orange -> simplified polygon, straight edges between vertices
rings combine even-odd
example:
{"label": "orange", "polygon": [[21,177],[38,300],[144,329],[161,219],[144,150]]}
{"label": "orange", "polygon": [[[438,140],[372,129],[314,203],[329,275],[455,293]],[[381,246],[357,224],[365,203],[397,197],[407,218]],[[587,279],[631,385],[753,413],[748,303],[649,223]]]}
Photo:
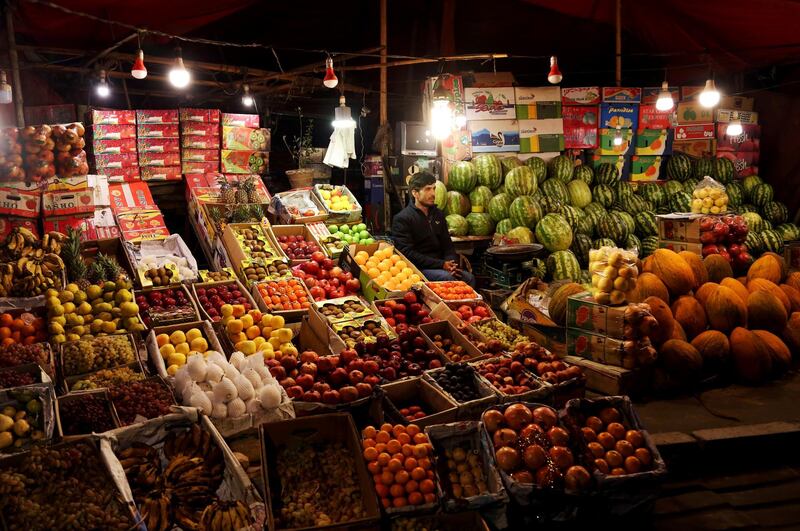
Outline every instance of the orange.
{"label": "orange", "polygon": [[390,460],[391,460],[391,456],[389,454],[385,453],[380,453],[377,458],[377,462],[382,466],[387,466]]}
{"label": "orange", "polygon": [[379,483],[375,485],[375,489],[379,497],[384,498],[388,497],[389,495],[389,489],[384,485]]}
{"label": "orange", "polygon": [[403,507],[407,505],[407,501],[405,497],[398,497],[393,499],[393,505],[396,509],[397,508]]}
{"label": "orange", "polygon": [[15,341],[11,338],[5,338],[0,342],[0,346],[4,347],[9,346],[15,343]]}
{"label": "orange", "polygon": [[8,327],[4,326],[0,328],[0,339],[5,339],[10,337],[12,333],[11,329]]}
{"label": "orange", "polygon": [[20,330],[25,326],[25,322],[21,319],[17,318],[13,320],[12,326],[11,326],[13,330]]}
{"label": "orange", "polygon": [[380,442],[375,445],[375,447],[379,453],[382,453],[386,451],[386,443],[382,443]]}
{"label": "orange", "polygon": [[395,498],[402,497],[405,493],[404,487],[398,484],[394,484],[390,487],[389,491],[390,495]]}
{"label": "orange", "polygon": [[385,423],[381,425],[381,431],[388,432],[386,433],[391,434],[393,429],[393,425],[388,423]]}
{"label": "orange", "polygon": [[362,447],[366,449],[367,448],[375,447],[376,443],[374,439],[364,439],[362,442]]}
{"label": "orange", "polygon": [[395,482],[402,485],[408,482],[410,478],[409,473],[405,470],[399,470],[395,475]]}
{"label": "orange", "polygon": [[420,491],[425,494],[434,492],[435,486],[432,480],[428,479],[425,479],[420,482]]}
{"label": "orange", "polygon": [[365,449],[363,453],[364,457],[367,461],[374,461],[378,458],[378,454],[377,450],[373,447],[370,447]]}
{"label": "orange", "polygon": [[369,472],[374,475],[377,475],[381,473],[381,465],[376,461],[370,461],[367,466]]}
{"label": "orange", "polygon": [[27,325],[24,325],[21,331],[23,335],[28,336],[33,335],[36,331],[33,325],[29,324],[25,324]]}
{"label": "orange", "polygon": [[14,319],[12,315],[8,313],[4,313],[0,315],[0,326],[6,327],[10,327],[12,324]]}
{"label": "orange", "polygon": [[406,432],[409,436],[413,437],[417,434],[421,432],[420,427],[415,424],[410,424],[406,426]]}
{"label": "orange", "polygon": [[427,470],[427,475],[428,479],[434,480],[434,474],[433,470]]}
{"label": "orange", "polygon": [[384,508],[387,509],[391,507],[392,505],[390,500],[386,497],[382,498],[381,497],[381,502]]}
{"label": "orange", "polygon": [[37,342],[37,338],[34,336],[28,336],[24,338],[22,342],[25,345],[29,345],[34,343]]}
{"label": "orange", "polygon": [[394,426],[392,430],[392,432],[396,438],[399,434],[407,432],[406,431],[405,426],[399,424],[395,426]]}
{"label": "orange", "polygon": [[417,444],[421,444],[429,442],[427,436],[423,433],[418,433],[413,436],[413,441]]}
{"label": "orange", "polygon": [[418,460],[419,464],[420,467],[426,470],[430,470],[431,468],[431,460],[426,457]]}
{"label": "orange", "polygon": [[420,467],[415,467],[411,472],[411,478],[417,481],[418,481],[422,480],[426,478],[426,473],[424,469]]}
{"label": "orange", "polygon": [[413,470],[413,469],[417,467],[417,461],[415,458],[411,457],[407,457],[405,460],[404,464],[404,468],[409,472]]}
{"label": "orange", "polygon": [[411,492],[408,496],[408,501],[410,505],[422,505],[424,501],[424,498],[422,494],[418,492]]}
{"label": "orange", "polygon": [[427,447],[422,444],[418,444],[414,446],[413,453],[414,457],[418,459],[422,458],[427,456],[428,452],[427,451]]}
{"label": "orange", "polygon": [[379,443],[388,443],[390,439],[390,436],[388,432],[384,431],[381,431],[377,433],[376,438],[375,440]]}
{"label": "orange", "polygon": [[433,503],[437,502],[435,493],[428,493],[424,494],[425,503]]}
{"label": "orange", "polygon": [[411,441],[411,437],[406,433],[401,433],[396,436],[398,442],[403,445],[409,444]]}
{"label": "orange", "polygon": [[416,492],[418,490],[419,486],[418,482],[414,480],[409,480],[405,485],[405,491],[408,493]]}
{"label": "orange", "polygon": [[413,449],[414,447],[410,444],[403,444],[402,447],[402,452],[404,456],[409,457],[413,455]]}
{"label": "orange", "polygon": [[401,443],[397,440],[392,439],[394,440],[390,440],[387,444],[387,451],[392,454],[395,454],[401,451]]}
{"label": "orange", "polygon": [[394,473],[402,469],[402,462],[399,460],[394,458],[389,461],[388,466],[388,470],[393,473]]}
{"label": "orange", "polygon": [[388,486],[393,484],[394,482],[394,474],[391,472],[387,470],[388,471],[384,471],[381,475],[381,483]]}
{"label": "orange", "polygon": [[376,485],[381,484],[382,478],[381,480],[381,475],[373,475],[373,480],[375,484]]}
{"label": "orange", "polygon": [[377,430],[372,426],[368,426],[362,430],[362,436],[366,439],[375,439],[376,433],[377,435]]}
{"label": "orange", "polygon": [[405,459],[405,456],[401,453],[397,453],[392,455],[392,459],[396,459],[397,460],[401,462],[399,463],[403,463]]}

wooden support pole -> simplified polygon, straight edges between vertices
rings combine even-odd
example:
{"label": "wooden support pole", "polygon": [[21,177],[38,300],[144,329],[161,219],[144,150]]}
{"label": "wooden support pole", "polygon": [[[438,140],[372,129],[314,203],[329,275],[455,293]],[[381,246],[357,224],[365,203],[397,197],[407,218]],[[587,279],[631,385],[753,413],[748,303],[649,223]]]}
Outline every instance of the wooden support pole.
{"label": "wooden support pole", "polygon": [[12,72],[13,86],[13,98],[15,110],[17,127],[25,127],[23,93],[22,89],[18,53],[15,37],[12,8],[11,4],[7,2],[5,15],[6,21],[6,28],[8,43],[8,53]]}
{"label": "wooden support pole", "polygon": [[418,64],[446,62],[476,60],[499,59],[507,58],[508,54],[470,54],[466,55],[460,55],[431,58],[419,58],[400,60],[389,63],[383,63],[347,66],[338,68],[341,71],[360,71],[377,69],[382,68],[391,68]]}
{"label": "wooden support pole", "polygon": [[456,0],[443,0],[442,5],[442,17],[440,41],[440,54],[444,56],[455,54],[455,22]]}
{"label": "wooden support pole", "polygon": [[616,0],[615,32],[615,80],[618,87],[622,85],[622,0]]}
{"label": "wooden support pole", "polygon": [[384,203],[383,214],[383,226],[385,231],[390,230],[391,210],[391,204],[389,192],[391,181],[389,162],[388,114],[388,72],[387,67],[388,59],[387,54],[388,38],[387,15],[387,0],[380,0],[380,43],[381,49],[380,56],[380,79],[379,120],[380,128],[383,132],[383,139],[381,145],[381,155],[384,168],[383,187],[383,199]]}

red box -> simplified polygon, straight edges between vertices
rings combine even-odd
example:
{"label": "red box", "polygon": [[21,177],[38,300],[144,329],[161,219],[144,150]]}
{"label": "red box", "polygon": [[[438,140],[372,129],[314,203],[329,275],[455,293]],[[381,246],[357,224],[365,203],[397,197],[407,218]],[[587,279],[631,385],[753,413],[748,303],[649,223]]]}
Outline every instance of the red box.
{"label": "red box", "polygon": [[131,210],[138,210],[157,209],[149,188],[145,182],[135,182],[129,183],[113,184],[109,186],[109,191],[111,208],[114,213],[124,212]]}
{"label": "red box", "polygon": [[90,123],[94,125],[136,125],[136,112],[131,110],[100,110],[94,109],[89,112]]}
{"label": "red box", "polygon": [[728,124],[720,123],[717,126],[717,151],[731,151],[738,152],[759,151],[760,147],[760,137],[761,129],[759,125],[751,124],[742,124],[743,131],[741,135],[733,136],[729,136],[726,132]]}
{"label": "red box", "polygon": [[221,120],[222,125],[227,126],[258,128],[260,124],[259,115],[255,114],[222,113]]}
{"label": "red box", "polygon": [[680,101],[685,102],[685,101],[696,100],[704,88],[704,85],[699,85],[697,86],[684,86],[680,88]]}
{"label": "red box", "polygon": [[210,173],[219,172],[220,166],[219,161],[201,162],[181,161],[181,167],[182,173],[188,174],[201,173]]}
{"label": "red box", "polygon": [[135,182],[140,180],[140,169],[137,164],[137,167],[125,168],[106,168],[99,172],[98,173],[106,177],[109,183]]}
{"label": "red box", "polygon": [[178,138],[154,138],[140,138],[137,143],[138,151],[140,154],[145,153],[176,153],[180,152],[180,143]]}
{"label": "red box", "polygon": [[144,124],[137,127],[139,139],[150,138],[179,138],[179,126],[176,124]]}
{"label": "red box", "polygon": [[178,111],[174,109],[169,110],[136,110],[136,120],[138,125],[147,124],[167,124],[178,123],[179,119]]}
{"label": "red box", "polygon": [[90,126],[90,134],[92,141],[97,140],[108,140],[131,139],[135,139],[137,131],[135,125],[119,125],[98,124]]}
{"label": "red box", "polygon": [[602,87],[602,98],[603,102],[626,103],[638,103],[641,101],[642,89],[638,87]]}
{"label": "red box", "polygon": [[45,218],[43,222],[44,232],[56,231],[66,234],[68,228],[78,229],[82,229],[81,240],[86,241],[96,239],[95,233],[95,229],[92,216],[64,216],[62,217],[53,217]]}
{"label": "red box", "polygon": [[674,136],[674,140],[678,141],[699,140],[704,140],[713,139],[715,135],[714,123],[708,123],[706,124],[680,124],[676,125],[673,131]]}
{"label": "red box", "polygon": [[127,241],[134,242],[138,242],[146,240],[159,240],[167,238],[170,234],[167,228],[160,210],[141,210],[134,212],[119,213],[115,216],[123,238]]}
{"label": "red box", "polygon": [[[644,87],[642,90],[641,104],[653,105],[655,104],[662,89],[660,85],[657,87]],[[679,101],[680,89],[679,87],[667,87],[672,96],[674,102]]]}
{"label": "red box", "polygon": [[36,219],[28,218],[23,218],[3,216],[4,217],[0,217],[0,237],[5,238],[15,227],[22,227],[26,228],[39,236],[39,232]]}
{"label": "red box", "polygon": [[220,137],[220,128],[218,124],[214,123],[185,122],[181,124],[181,132],[182,136],[201,136]]}
{"label": "red box", "polygon": [[166,153],[139,153],[139,165],[143,167],[147,166],[148,167],[154,166],[159,167],[176,166],[180,165],[181,157],[180,153],[172,152]]}
{"label": "red box", "polygon": [[195,122],[219,124],[220,122],[220,110],[218,109],[181,108],[179,112],[179,118],[180,122]]}
{"label": "red box", "polygon": [[143,181],[175,181],[183,179],[182,178],[181,166],[171,165],[169,166],[146,166],[141,168],[141,177]]}
{"label": "red box", "polygon": [[95,139],[95,137],[91,145],[92,152],[96,155],[118,154],[137,153],[137,144],[135,139],[131,138],[112,140]]}
{"label": "red box", "polygon": [[597,105],[591,106],[580,106],[564,105],[562,109],[563,125],[565,141],[565,148],[570,149],[591,149],[598,147],[598,133],[597,129],[598,125],[599,109]]}
{"label": "red box", "polygon": [[95,166],[101,174],[103,169],[115,169],[134,168],[139,166],[137,153],[126,153],[124,154],[103,154],[94,156],[94,160]]}
{"label": "red box", "polygon": [[759,151],[739,152],[734,152],[726,151],[717,153],[717,158],[727,158],[732,161],[737,174],[741,178],[758,174],[759,155],[760,155]]}
{"label": "red box", "polygon": [[666,129],[672,127],[672,111],[661,111],[657,110],[654,104],[643,104],[639,106],[639,120],[638,129]]}
{"label": "red box", "polygon": [[181,153],[181,160],[184,162],[219,162],[220,158],[220,150],[204,149],[184,149]]}
{"label": "red box", "polygon": [[686,154],[693,157],[703,157],[709,155],[713,155],[715,152],[715,139],[708,139],[704,140],[674,141],[672,147],[673,153],[678,152]]}
{"label": "red box", "polygon": [[221,141],[219,136],[188,136],[184,135],[181,139],[181,145],[182,149],[195,149],[218,150],[220,149]]}
{"label": "red box", "polygon": [[0,188],[0,214],[11,216],[30,218],[35,218],[39,217],[41,206],[41,192],[28,192],[10,188]]}
{"label": "red box", "polygon": [[599,86],[592,86],[588,87],[581,87],[561,88],[561,98],[562,104],[569,105],[598,105],[601,101],[601,91]]}
{"label": "red box", "polygon": [[73,215],[93,213],[95,208],[94,199],[94,191],[91,187],[86,189],[71,191],[64,191],[44,192],[42,196],[42,209],[45,217],[69,216]]}

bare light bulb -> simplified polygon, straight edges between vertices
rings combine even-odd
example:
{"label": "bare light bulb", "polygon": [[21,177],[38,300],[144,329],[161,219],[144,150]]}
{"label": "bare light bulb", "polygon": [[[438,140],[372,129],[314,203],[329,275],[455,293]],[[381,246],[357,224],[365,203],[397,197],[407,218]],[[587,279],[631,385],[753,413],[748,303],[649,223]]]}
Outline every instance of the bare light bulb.
{"label": "bare light bulb", "polygon": [[332,58],[328,57],[326,60],[326,72],[323,81],[324,86],[330,89],[335,88],[338,84],[338,79],[334,71]]}
{"label": "bare light bulb", "polygon": [[671,93],[669,89],[667,81],[664,81],[660,92],[656,101],[656,110],[664,112],[671,110],[674,106],[674,101]]}
{"label": "bare light bulb", "polygon": [[96,92],[99,97],[103,98],[107,98],[110,94],[110,88],[106,78],[106,74],[105,70],[100,70],[100,80],[96,88]]}
{"label": "bare light bulb", "polygon": [[562,80],[563,77],[561,72],[558,67],[557,60],[556,56],[551,56],[550,61],[551,67],[547,79],[552,84],[559,84]]}
{"label": "bare light bulb", "polygon": [[177,88],[186,88],[190,82],[191,78],[189,71],[185,68],[182,57],[179,54],[173,67],[169,72],[168,77],[171,84]]}
{"label": "bare light bulb", "polygon": [[242,104],[245,106],[250,107],[254,105],[254,100],[249,90],[249,85],[243,85],[243,89]]}
{"label": "bare light bulb", "polygon": [[6,71],[0,71],[0,104],[8,104],[12,102],[13,98],[12,93],[12,89],[11,85],[7,82]]}
{"label": "bare light bulb", "polygon": [[335,110],[335,118],[332,123],[333,127],[337,129],[354,128],[356,127],[356,123],[352,118],[351,109],[346,104],[345,98],[342,94],[339,99],[339,105]]}
{"label": "bare light bulb", "polygon": [[147,70],[144,63],[144,59],[143,50],[139,49],[134,63],[131,72],[133,78],[141,80],[146,78],[147,74]]}
{"label": "bare light bulb", "polygon": [[742,124],[740,120],[738,111],[734,111],[732,115],[731,120],[728,124],[726,128],[726,136],[738,136],[743,133],[743,129]]}
{"label": "bare light bulb", "polygon": [[717,105],[720,100],[720,94],[715,85],[713,79],[708,79],[705,84],[703,91],[699,94],[699,101],[702,106],[707,108],[711,108]]}
{"label": "bare light bulb", "polygon": [[621,146],[623,143],[623,139],[622,132],[620,128],[617,128],[615,134],[613,141],[613,145],[616,146]]}

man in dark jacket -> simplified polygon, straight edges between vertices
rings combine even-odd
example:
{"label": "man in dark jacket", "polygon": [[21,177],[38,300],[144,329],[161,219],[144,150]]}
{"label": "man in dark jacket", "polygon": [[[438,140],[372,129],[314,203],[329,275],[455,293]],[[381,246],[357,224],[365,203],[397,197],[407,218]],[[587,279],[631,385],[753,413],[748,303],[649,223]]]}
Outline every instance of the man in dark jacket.
{"label": "man in dark jacket", "polygon": [[471,273],[458,267],[457,256],[448,229],[443,212],[435,206],[435,178],[428,172],[418,172],[409,180],[409,188],[413,198],[405,208],[392,219],[392,237],[397,247],[422,273],[428,280],[439,281],[461,279],[474,287],[475,280]]}

